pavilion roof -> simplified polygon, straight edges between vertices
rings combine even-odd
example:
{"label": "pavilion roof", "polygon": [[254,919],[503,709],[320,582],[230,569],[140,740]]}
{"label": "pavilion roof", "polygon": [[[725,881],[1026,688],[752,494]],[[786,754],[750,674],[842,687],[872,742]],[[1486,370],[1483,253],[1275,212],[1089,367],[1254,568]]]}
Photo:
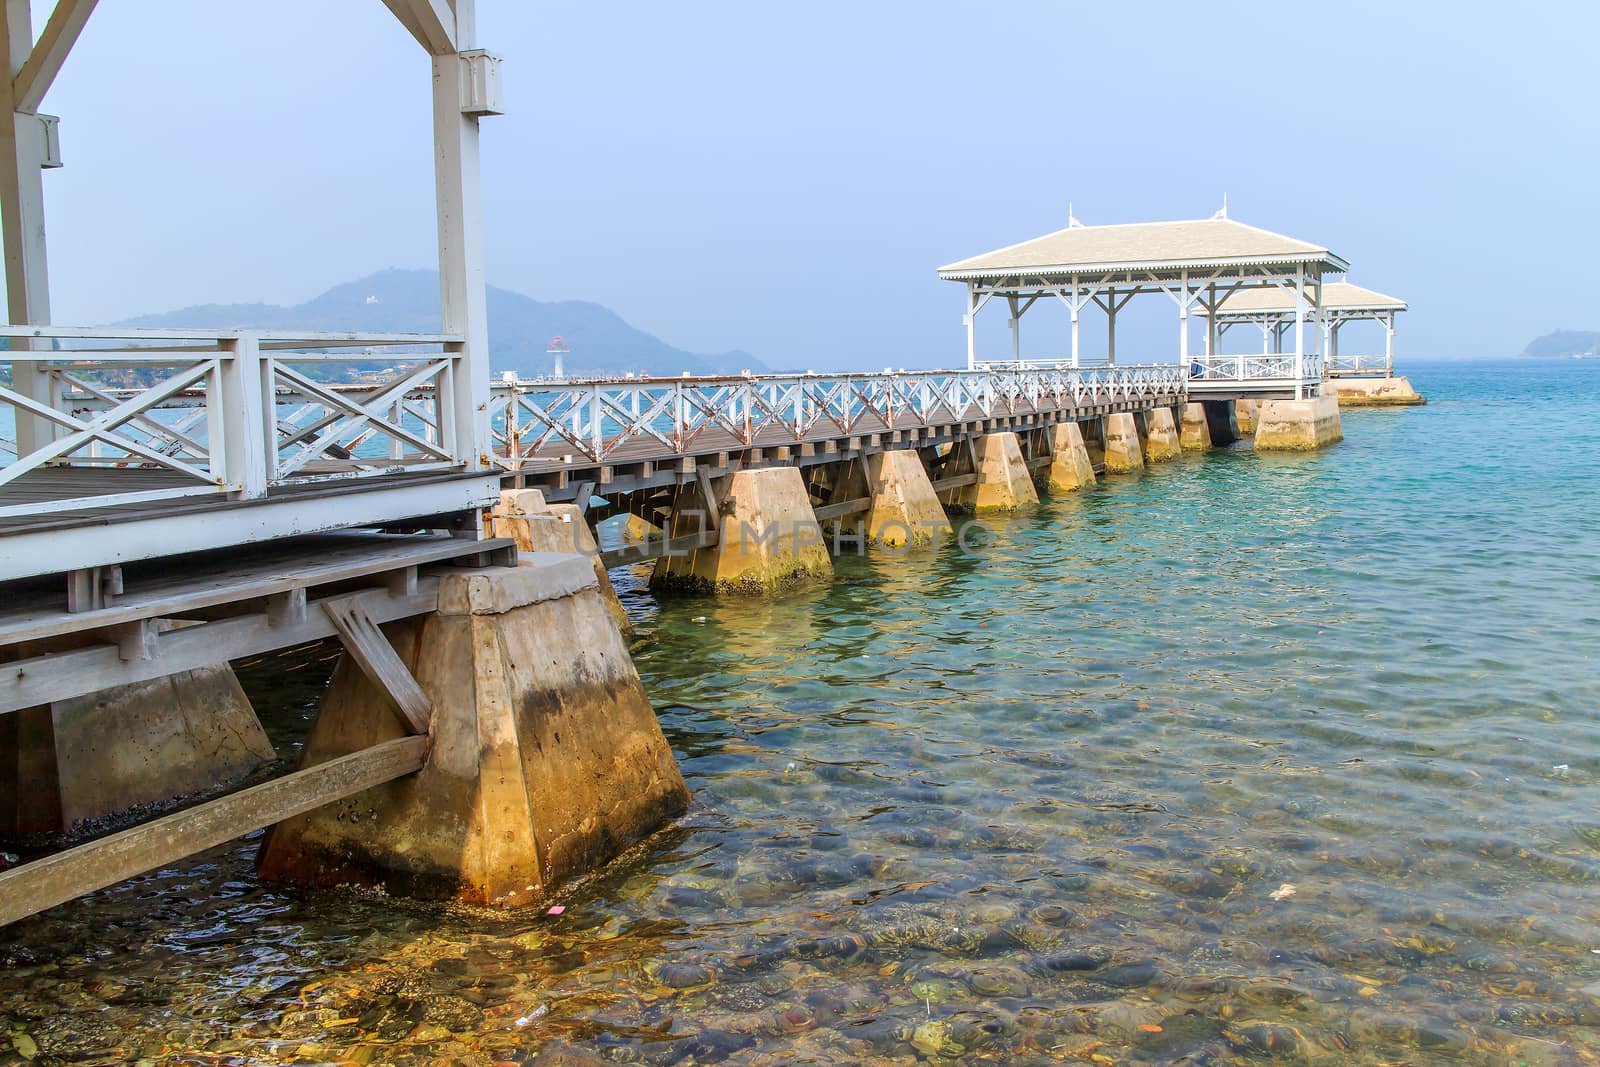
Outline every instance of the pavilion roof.
{"label": "pavilion roof", "polygon": [[1173,270],[1305,264],[1325,272],[1344,270],[1349,265],[1328,249],[1227,218],[1196,220],[1088,226],[1077,225],[940,267],[941,278],[960,280],[1023,274],[1090,274],[1134,270]]}
{"label": "pavilion roof", "polygon": [[[1321,303],[1325,309],[1356,311],[1404,311],[1408,306],[1403,300],[1344,281],[1323,283]],[[1236,291],[1222,302],[1218,310],[1219,315],[1281,312],[1292,312],[1294,308],[1294,295],[1287,289],[1277,286]]]}

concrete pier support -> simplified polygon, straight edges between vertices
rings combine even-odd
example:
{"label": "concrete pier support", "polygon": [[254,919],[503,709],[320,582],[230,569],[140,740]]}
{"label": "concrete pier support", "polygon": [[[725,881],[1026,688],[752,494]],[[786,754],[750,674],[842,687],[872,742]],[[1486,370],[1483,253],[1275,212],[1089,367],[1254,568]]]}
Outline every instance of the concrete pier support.
{"label": "concrete pier support", "polygon": [[74,831],[87,822],[203,792],[228,789],[276,756],[231,667],[224,663],[0,716],[0,833],[21,834]]}
{"label": "concrete pier support", "polygon": [[491,536],[513,538],[519,552],[579,553],[591,560],[601,594],[613,619],[626,637],[632,635],[632,624],[618,597],[602,562],[594,536],[577,504],[547,504],[539,489],[505,490],[490,516]]}
{"label": "concrete pier support", "polygon": [[1105,450],[1105,469],[1108,474],[1116,474],[1137,472],[1143,470],[1144,462],[1136,421],[1131,413],[1117,413],[1104,416]]}
{"label": "concrete pier support", "polygon": [[1248,398],[1242,398],[1235,401],[1235,423],[1241,436],[1249,436],[1255,433],[1257,421],[1257,405],[1255,400]]}
{"label": "concrete pier support", "polygon": [[984,435],[975,442],[978,480],[974,485],[963,487],[955,496],[953,507],[977,514],[1013,512],[1037,503],[1039,499],[1016,434],[1008,431]]}
{"label": "concrete pier support", "polygon": [[1237,422],[1235,400],[1206,400],[1202,402],[1212,445],[1218,447],[1229,445],[1240,439],[1241,435]]}
{"label": "concrete pier support", "polygon": [[[379,885],[400,894],[506,907],[531,903],[564,879],[592,870],[687,807],[687,791],[622,639],[605,606],[590,561],[574,555],[540,554],[518,568],[452,571],[441,577],[437,613],[384,628],[397,652],[433,705],[428,760],[419,772],[279,823],[268,833],[257,864],[263,877],[319,885]],[[406,735],[406,725],[348,655],[338,666],[302,755],[304,767]]]}
{"label": "concrete pier support", "polygon": [[1181,446],[1184,451],[1203,451],[1212,448],[1212,441],[1204,404],[1200,402],[1185,403],[1182,411]]}
{"label": "concrete pier support", "polygon": [[1105,421],[1104,416],[1083,421],[1079,426],[1092,467],[1103,471],[1105,467]]}
{"label": "concrete pier support", "polygon": [[797,467],[773,467],[739,471],[720,481],[716,515],[705,515],[705,504],[694,497],[695,507],[677,510],[669,523],[668,535],[677,538],[708,528],[717,532],[717,543],[682,555],[663,556],[657,559],[651,582],[652,588],[724,595],[769,595],[789,586],[832,577],[832,564],[801,473]]}
{"label": "concrete pier support", "polygon": [[1327,383],[1341,407],[1385,406],[1412,406],[1426,404],[1425,398],[1415,391],[1406,377],[1384,377],[1380,378],[1340,378],[1331,380]]}
{"label": "concrete pier support", "polygon": [[1145,461],[1151,465],[1177,459],[1182,453],[1181,438],[1171,409],[1167,407],[1158,407],[1143,414],[1144,435],[1142,440]]}
{"label": "concrete pier support", "polygon": [[866,470],[871,506],[865,521],[866,533],[870,542],[892,548],[929,545],[943,539],[952,529],[919,454],[912,448],[876,453],[867,457]]}
{"label": "concrete pier support", "polygon": [[1301,400],[1270,400],[1265,402],[1260,412],[1255,441],[1256,451],[1314,451],[1342,441],[1342,430],[1337,399],[1332,394]]}
{"label": "concrete pier support", "polygon": [[1063,422],[1050,427],[1051,462],[1042,480],[1047,491],[1059,493],[1073,492],[1096,484],[1096,477],[1080,426],[1075,422]]}

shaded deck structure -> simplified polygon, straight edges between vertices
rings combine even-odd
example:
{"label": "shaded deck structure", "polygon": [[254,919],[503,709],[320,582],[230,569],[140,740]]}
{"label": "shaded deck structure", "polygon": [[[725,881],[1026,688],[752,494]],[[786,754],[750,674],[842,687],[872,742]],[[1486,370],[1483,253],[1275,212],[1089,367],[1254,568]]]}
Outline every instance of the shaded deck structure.
{"label": "shaded deck structure", "polygon": [[[1322,378],[1320,297],[1323,275],[1348,269],[1345,261],[1326,248],[1226,218],[1225,211],[1209,219],[1166,222],[1085,226],[1073,220],[1067,228],[940,267],[939,277],[964,284],[967,293],[966,324],[968,367],[1081,366],[1081,314],[1093,306],[1105,315],[1108,362],[1116,363],[1116,315],[1137,295],[1166,295],[1177,310],[1176,362],[1191,369],[1190,391],[1215,398],[1316,396]],[[1287,358],[1264,365],[1212,361],[1217,348],[1213,315],[1226,301],[1250,292],[1272,292],[1291,304],[1293,347]],[[1021,319],[1039,301],[1062,304],[1070,317],[1070,353],[1063,357],[1024,360],[1021,355]],[[975,317],[995,298],[1003,299],[1009,313],[1011,351],[1008,359],[979,359],[975,329]],[[1198,314],[1207,327],[1200,355],[1191,353],[1191,318]]]}
{"label": "shaded deck structure", "polygon": [[[1343,280],[1325,283],[1322,292],[1325,368],[1327,376],[1393,376],[1396,315],[1407,310],[1405,301]],[[1283,355],[1285,334],[1293,328],[1295,307],[1291,295],[1282,291],[1259,289],[1231,295],[1215,312],[1215,333],[1219,339],[1235,326],[1254,325],[1261,331],[1262,356]],[[1339,330],[1350,322],[1374,322],[1384,329],[1385,342],[1382,353],[1348,354],[1340,352]]]}

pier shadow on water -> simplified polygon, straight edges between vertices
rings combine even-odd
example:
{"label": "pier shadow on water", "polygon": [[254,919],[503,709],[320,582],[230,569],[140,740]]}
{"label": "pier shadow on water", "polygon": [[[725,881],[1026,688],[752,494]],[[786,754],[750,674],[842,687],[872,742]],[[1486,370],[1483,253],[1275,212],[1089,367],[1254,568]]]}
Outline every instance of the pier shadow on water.
{"label": "pier shadow on water", "polygon": [[[563,896],[564,914],[487,915],[352,894],[305,893],[257,884],[245,840],[0,931],[0,1041],[41,1062],[482,1064],[525,1063],[1593,1063],[1600,1054],[1600,745],[1595,592],[1600,589],[1600,430],[1588,416],[1600,400],[1600,366],[1420,367],[1428,408],[1345,414],[1345,444],[1317,456],[1263,457],[1235,448],[1186,459],[997,521],[984,551],[840,558],[833,584],[777,601],[653,601],[637,575],[616,574],[640,633],[634,656],[696,799],[686,819]],[[273,666],[242,675],[286,751],[303,732],[318,686]],[[1543,434],[1506,436],[1507,409]]]}

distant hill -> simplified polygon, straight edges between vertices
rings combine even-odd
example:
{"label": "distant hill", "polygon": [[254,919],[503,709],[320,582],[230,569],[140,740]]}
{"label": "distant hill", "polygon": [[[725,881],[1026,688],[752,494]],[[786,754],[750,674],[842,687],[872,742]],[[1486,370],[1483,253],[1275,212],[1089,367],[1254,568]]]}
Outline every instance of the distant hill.
{"label": "distant hill", "polygon": [[1540,337],[1530,342],[1522,354],[1525,358],[1563,358],[1600,356],[1600,331],[1581,331],[1559,330]]}
{"label": "distant hill", "polygon": [[[511,291],[490,286],[488,292],[490,360],[495,377],[507,369],[528,377],[551,371],[546,349],[552,337],[561,335],[572,349],[564,363],[568,375],[619,375],[629,373],[659,375],[735,373],[747,369],[759,373],[769,369],[759,360],[741,350],[709,355],[684,351],[626,323],[618,314],[599,304],[581,301],[542,302]],[[262,304],[205,305],[125,320],[118,326],[160,328],[205,326],[315,331],[436,332],[440,329],[438,275],[432,271],[390,269],[338,286],[305,303],[291,307]]]}

